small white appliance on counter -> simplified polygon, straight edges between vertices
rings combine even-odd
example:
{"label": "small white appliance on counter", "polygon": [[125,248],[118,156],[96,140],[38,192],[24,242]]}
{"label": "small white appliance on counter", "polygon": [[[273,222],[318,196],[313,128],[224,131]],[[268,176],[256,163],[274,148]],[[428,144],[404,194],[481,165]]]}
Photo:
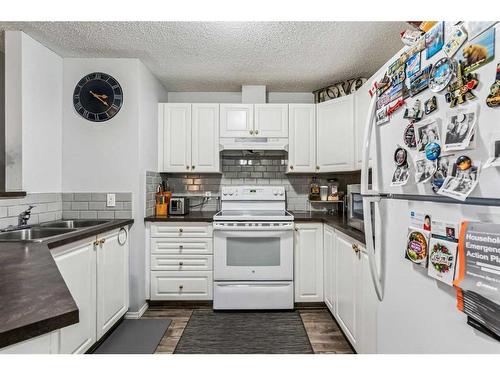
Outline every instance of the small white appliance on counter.
{"label": "small white appliance on counter", "polygon": [[219,310],[252,309],[293,309],[294,303],[293,268],[293,216],[285,210],[286,204],[285,190],[283,186],[223,186],[221,197],[221,211],[214,216],[214,309]]}

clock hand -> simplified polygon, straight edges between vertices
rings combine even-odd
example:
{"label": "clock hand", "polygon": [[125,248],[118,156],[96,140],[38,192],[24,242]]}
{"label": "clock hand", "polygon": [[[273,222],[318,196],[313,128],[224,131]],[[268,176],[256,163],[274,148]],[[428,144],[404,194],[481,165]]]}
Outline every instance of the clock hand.
{"label": "clock hand", "polygon": [[103,99],[107,99],[107,95],[102,94],[102,95],[97,94],[92,91],[90,91],[90,94],[103,103],[104,105],[109,106],[109,104]]}

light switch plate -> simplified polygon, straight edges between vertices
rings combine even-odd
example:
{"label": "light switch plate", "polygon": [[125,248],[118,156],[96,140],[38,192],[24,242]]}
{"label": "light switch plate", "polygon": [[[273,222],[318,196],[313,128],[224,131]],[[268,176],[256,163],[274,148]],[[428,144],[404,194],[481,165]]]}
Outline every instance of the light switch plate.
{"label": "light switch plate", "polygon": [[107,199],[106,206],[109,207],[115,207],[116,205],[116,196],[117,195],[109,193],[111,194],[107,194]]}

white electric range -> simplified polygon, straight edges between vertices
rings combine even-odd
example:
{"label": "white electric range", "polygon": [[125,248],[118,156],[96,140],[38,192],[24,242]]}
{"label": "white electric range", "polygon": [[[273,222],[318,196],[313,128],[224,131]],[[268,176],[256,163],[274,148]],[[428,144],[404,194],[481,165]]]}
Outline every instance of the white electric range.
{"label": "white electric range", "polygon": [[293,216],[286,209],[286,194],[283,186],[223,186],[221,194],[221,211],[214,216],[214,309],[224,310],[243,309],[292,309],[294,304],[293,271]]}

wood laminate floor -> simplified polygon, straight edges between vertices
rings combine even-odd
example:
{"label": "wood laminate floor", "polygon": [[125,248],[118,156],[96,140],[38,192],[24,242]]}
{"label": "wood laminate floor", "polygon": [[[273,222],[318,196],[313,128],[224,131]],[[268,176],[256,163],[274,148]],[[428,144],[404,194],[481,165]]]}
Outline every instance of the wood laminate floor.
{"label": "wood laminate floor", "polygon": [[[352,354],[353,350],[345,338],[339,327],[326,308],[306,309],[298,309],[312,347],[315,354]],[[191,316],[193,309],[189,308],[150,308],[145,313],[142,318],[167,318],[172,320],[171,324],[157,347],[155,354],[172,354]]]}

